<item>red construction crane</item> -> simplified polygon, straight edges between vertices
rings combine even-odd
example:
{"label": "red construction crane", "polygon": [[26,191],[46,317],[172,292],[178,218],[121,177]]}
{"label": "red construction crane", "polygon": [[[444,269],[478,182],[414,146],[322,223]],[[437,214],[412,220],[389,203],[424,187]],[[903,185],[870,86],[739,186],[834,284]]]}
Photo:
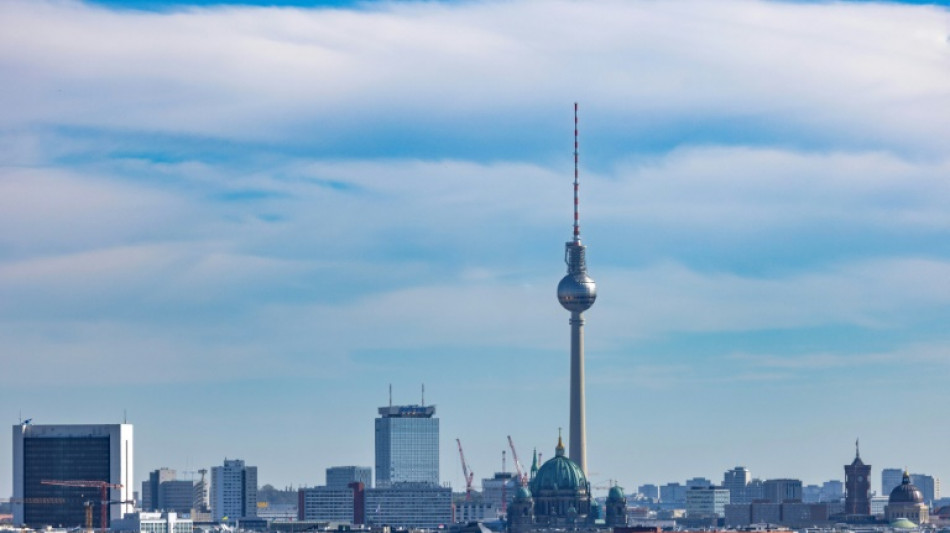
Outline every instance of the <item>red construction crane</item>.
{"label": "red construction crane", "polygon": [[518,477],[518,480],[521,486],[526,486],[528,481],[527,475],[524,471],[523,467],[520,462],[511,436],[508,434],[508,439],[509,445],[513,455],[513,458]]}
{"label": "red construction crane", "polygon": [[101,496],[101,508],[100,523],[101,531],[105,531],[107,527],[107,512],[112,502],[109,501],[108,492],[109,489],[121,489],[124,485],[100,481],[72,480],[42,480],[40,484],[48,485],[69,487],[92,488],[99,488]]}
{"label": "red construction crane", "polygon": [[474,473],[470,471],[465,459],[460,439],[456,438],[457,443],[465,480],[466,484],[466,501],[471,501],[472,482],[473,484]]}

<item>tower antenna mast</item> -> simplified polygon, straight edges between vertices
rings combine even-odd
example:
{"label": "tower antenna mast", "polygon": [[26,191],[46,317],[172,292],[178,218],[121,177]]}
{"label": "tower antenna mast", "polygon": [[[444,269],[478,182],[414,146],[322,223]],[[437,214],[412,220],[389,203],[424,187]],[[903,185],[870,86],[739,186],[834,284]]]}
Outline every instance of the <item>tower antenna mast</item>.
{"label": "tower antenna mast", "polygon": [[574,211],[573,234],[573,243],[580,243],[579,216],[579,152],[578,129],[578,103],[574,102],[574,150],[573,154],[574,158]]}

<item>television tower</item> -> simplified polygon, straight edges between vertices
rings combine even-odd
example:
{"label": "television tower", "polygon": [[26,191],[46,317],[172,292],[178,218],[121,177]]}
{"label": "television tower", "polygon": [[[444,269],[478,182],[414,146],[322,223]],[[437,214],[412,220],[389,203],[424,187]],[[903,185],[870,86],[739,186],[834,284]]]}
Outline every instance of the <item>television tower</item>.
{"label": "television tower", "polygon": [[596,285],[587,273],[585,256],[586,248],[581,242],[580,237],[578,207],[578,136],[577,103],[574,103],[574,208],[573,239],[565,244],[565,260],[567,267],[567,275],[558,283],[557,294],[560,304],[571,313],[571,361],[569,458],[579,466],[586,476],[587,472],[586,457],[586,430],[584,365],[583,320],[582,313],[593,305],[596,298]]}

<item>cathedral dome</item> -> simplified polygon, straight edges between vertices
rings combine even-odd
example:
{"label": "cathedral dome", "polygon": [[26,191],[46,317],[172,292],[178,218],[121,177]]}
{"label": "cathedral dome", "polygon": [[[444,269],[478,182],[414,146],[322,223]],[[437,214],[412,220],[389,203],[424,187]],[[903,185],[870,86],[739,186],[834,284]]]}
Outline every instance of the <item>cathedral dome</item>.
{"label": "cathedral dome", "polygon": [[618,486],[614,486],[609,490],[607,500],[610,501],[618,501],[624,499],[624,494],[622,489]]}
{"label": "cathedral dome", "polygon": [[523,486],[518,488],[515,495],[515,501],[521,501],[530,500],[532,497],[530,490],[526,487]]}
{"label": "cathedral dome", "polygon": [[586,477],[580,467],[574,462],[564,455],[564,447],[562,441],[559,439],[555,457],[547,461],[541,466],[531,484],[532,493],[536,494],[544,490],[558,490],[587,491],[588,489]]}
{"label": "cathedral dome", "polygon": [[922,493],[916,486],[911,483],[909,474],[905,470],[901,485],[894,488],[889,497],[889,504],[904,503],[918,504],[923,503],[923,497]]}

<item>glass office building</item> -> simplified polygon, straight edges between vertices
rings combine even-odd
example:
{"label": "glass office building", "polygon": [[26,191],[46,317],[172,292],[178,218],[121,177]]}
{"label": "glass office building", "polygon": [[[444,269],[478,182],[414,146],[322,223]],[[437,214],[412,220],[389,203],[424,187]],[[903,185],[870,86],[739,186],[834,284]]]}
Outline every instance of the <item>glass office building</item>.
{"label": "glass office building", "polygon": [[439,419],[434,417],[435,406],[391,406],[379,408],[379,418],[375,419],[375,452],[376,486],[382,488],[398,483],[420,483],[437,485],[439,481]]}
{"label": "glass office building", "polygon": [[[49,526],[70,528],[85,525],[85,506],[88,501],[93,508],[93,527],[109,527],[109,520],[121,518],[122,514],[132,510],[132,426],[128,424],[102,425],[39,425],[20,424],[13,426],[14,486],[13,523],[34,528]],[[123,486],[108,489],[107,496],[110,501],[119,502],[106,510],[107,524],[101,524],[102,497],[97,482]],[[48,484],[43,481],[64,482],[84,481],[87,486],[75,487]]]}

